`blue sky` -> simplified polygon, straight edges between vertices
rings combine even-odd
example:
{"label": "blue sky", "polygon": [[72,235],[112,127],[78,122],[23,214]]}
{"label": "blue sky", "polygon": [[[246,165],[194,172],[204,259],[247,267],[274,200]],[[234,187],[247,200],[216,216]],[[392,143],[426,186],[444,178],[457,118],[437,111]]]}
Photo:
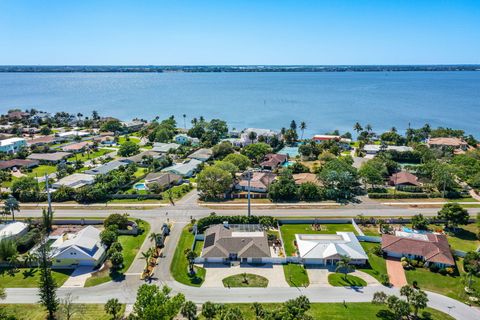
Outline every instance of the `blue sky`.
{"label": "blue sky", "polygon": [[65,64],[151,65],[248,64],[433,64],[480,63],[480,1],[369,0],[307,1],[297,0],[215,1],[211,0],[129,1],[48,1],[0,0],[0,64],[60,65]]}

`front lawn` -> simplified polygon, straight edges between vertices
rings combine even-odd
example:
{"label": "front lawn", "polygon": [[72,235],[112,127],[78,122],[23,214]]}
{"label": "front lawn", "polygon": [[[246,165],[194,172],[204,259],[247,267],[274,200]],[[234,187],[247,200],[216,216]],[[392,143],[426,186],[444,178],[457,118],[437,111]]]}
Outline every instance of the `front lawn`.
{"label": "front lawn", "polygon": [[74,161],[78,160],[83,162],[94,159],[114,151],[107,149],[99,149],[91,152],[87,152],[79,153],[67,159],[67,161]]}
{"label": "front lawn", "polygon": [[294,244],[295,238],[295,234],[335,234],[337,231],[352,232],[356,233],[352,224],[321,224],[318,232],[312,229],[312,225],[308,224],[284,224],[280,226],[280,231],[281,231],[285,249],[287,256],[291,256],[296,253],[296,249]]}
{"label": "front lawn", "polygon": [[[6,313],[10,315],[14,315],[16,319],[21,320],[42,320],[46,319],[47,314],[43,307],[38,304],[6,304],[1,307]],[[110,320],[111,316],[105,313],[104,309],[104,305],[100,304],[78,304],[80,305],[75,305],[79,311],[74,314],[71,320]],[[125,311],[125,305],[123,305],[119,314],[123,314]]]}
{"label": "front lawn", "polygon": [[375,247],[380,246],[380,243],[361,242],[361,244],[368,256],[368,265],[364,267],[358,267],[357,269],[364,272],[369,274],[375,278],[380,282],[382,282],[381,276],[384,274],[388,274],[387,271],[385,259],[382,257],[376,255],[372,251]]}
{"label": "front lawn", "polygon": [[[449,297],[463,302],[467,302],[468,296],[464,291],[465,286],[461,281],[461,276],[452,276],[446,275],[444,276],[438,273],[434,273],[425,268],[417,268],[414,270],[406,270],[405,272],[408,283],[412,285],[414,281],[417,281],[418,285],[421,289],[436,292]],[[473,286],[477,291],[480,290],[480,285],[478,277],[473,285]],[[457,262],[457,266],[463,267],[463,262],[461,259]],[[462,275],[464,270],[459,270]]]}
{"label": "front lawn", "polygon": [[240,274],[227,277],[222,280],[224,287],[266,287],[268,286],[268,279],[258,275],[246,273],[244,274]]}
{"label": "front lawn", "polygon": [[[3,287],[10,288],[33,288],[38,287],[40,277],[40,273],[39,269],[31,268],[21,268],[16,272],[12,274],[8,272],[8,270],[4,268],[0,268],[0,283]],[[73,269],[62,270],[58,269],[52,270],[52,275],[55,281],[58,286],[62,286],[64,282],[68,279],[73,270]]]}
{"label": "front lawn", "polygon": [[478,231],[479,233],[478,227],[476,223],[472,223],[464,226],[459,226],[458,230],[454,233],[448,234],[448,241],[452,248],[466,252],[470,251],[474,251],[480,246],[480,242],[477,237]]}
{"label": "front lawn", "polygon": [[291,264],[285,264],[283,265],[284,275],[287,282],[291,287],[306,287],[309,285],[309,281],[308,274],[303,265],[299,264],[295,264],[289,263]]}
{"label": "front lawn", "polygon": [[[314,319],[343,320],[370,320],[374,319],[389,320],[396,319],[393,313],[392,313],[383,305],[377,305],[369,303],[311,303],[311,309],[306,313]],[[227,307],[238,307],[242,312],[244,320],[253,320],[257,319],[251,304],[226,304]],[[422,312],[419,312],[419,320],[453,320],[454,318],[444,313],[434,309],[428,308],[424,310],[431,314],[430,318],[421,317]],[[262,304],[267,311],[275,311],[280,305],[278,304],[269,303],[267,304]],[[200,316],[199,319],[204,320],[204,316]]]}
{"label": "front lawn", "polygon": [[363,287],[367,285],[366,281],[358,277],[349,274],[345,275],[340,273],[332,273],[328,275],[328,281],[330,285],[335,286],[339,286],[343,287],[345,286],[352,287],[350,286],[359,287]]}
{"label": "front lawn", "polygon": [[91,278],[88,278],[85,284],[85,287],[93,286],[113,280],[119,280],[123,278],[123,274],[127,271],[134,260],[144,241],[150,230],[150,226],[146,221],[141,220],[139,225],[144,231],[143,233],[136,236],[128,235],[121,235],[118,237],[118,241],[122,246],[123,249],[122,252],[124,259],[123,267],[115,273],[110,272],[109,268],[104,268],[104,270],[98,271],[92,274]]}
{"label": "front lawn", "polygon": [[40,165],[32,169],[32,171],[30,172],[26,172],[26,175],[30,177],[42,177],[46,175],[44,174],[51,174],[57,171],[56,168],[56,166],[44,165]]}
{"label": "front lawn", "polygon": [[170,271],[174,279],[179,282],[183,284],[197,287],[201,286],[205,278],[206,271],[204,268],[195,266],[196,273],[192,276],[188,271],[188,262],[184,253],[186,249],[191,249],[194,241],[194,236],[189,230],[191,227],[191,225],[187,225],[182,231],[182,233],[176,248],[174,256],[170,267]]}

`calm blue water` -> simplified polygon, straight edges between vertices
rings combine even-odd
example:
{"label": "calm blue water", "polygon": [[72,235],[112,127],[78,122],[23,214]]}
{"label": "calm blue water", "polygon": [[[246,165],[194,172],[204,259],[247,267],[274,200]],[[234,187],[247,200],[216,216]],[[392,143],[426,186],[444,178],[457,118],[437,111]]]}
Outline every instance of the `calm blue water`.
{"label": "calm blue water", "polygon": [[413,127],[420,126],[427,122],[434,126],[440,125],[463,129],[480,137],[480,72],[401,72],[367,73],[90,73],[0,73],[0,111],[4,112],[13,107],[29,108],[33,107],[52,112],[59,111],[80,112],[87,116],[95,109],[102,115],[111,115],[125,120],[135,117],[151,119],[157,115],[162,118],[174,114],[183,126],[182,114],[186,113],[188,122],[194,116],[215,117],[227,120],[231,127],[239,129],[246,127],[263,127],[275,129],[288,126],[291,120],[306,121],[308,128],[304,134],[324,133],[335,129],[352,131],[353,124],[357,121],[363,124],[370,123],[377,132],[395,126],[400,130],[407,129],[409,121]]}

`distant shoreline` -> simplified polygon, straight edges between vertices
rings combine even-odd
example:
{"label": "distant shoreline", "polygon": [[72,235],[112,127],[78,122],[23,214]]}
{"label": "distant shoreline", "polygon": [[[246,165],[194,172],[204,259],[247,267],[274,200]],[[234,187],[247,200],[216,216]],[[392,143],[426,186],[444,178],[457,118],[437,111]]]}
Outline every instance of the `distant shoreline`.
{"label": "distant shoreline", "polygon": [[420,71],[427,72],[438,71],[480,71],[480,65],[459,64],[461,65],[334,65],[266,65],[257,65],[205,66],[104,66],[98,65],[90,66],[86,65],[82,66],[24,66],[20,65],[0,66],[0,72],[5,73],[110,73],[114,72],[119,73],[127,73],[131,72],[144,73],[185,72],[185,73],[212,72],[218,73],[223,72],[393,72]]}

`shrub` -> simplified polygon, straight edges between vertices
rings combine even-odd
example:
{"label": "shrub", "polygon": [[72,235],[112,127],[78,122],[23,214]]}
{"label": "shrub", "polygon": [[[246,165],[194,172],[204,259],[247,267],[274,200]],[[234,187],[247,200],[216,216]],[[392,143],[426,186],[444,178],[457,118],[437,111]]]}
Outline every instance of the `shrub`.
{"label": "shrub", "polygon": [[424,262],[420,260],[419,262],[418,260],[418,267],[423,267],[424,266]]}
{"label": "shrub", "polygon": [[442,275],[446,275],[447,274],[447,270],[444,268],[442,268],[437,271]]}
{"label": "shrub", "polygon": [[445,269],[447,273],[447,274],[452,275],[453,275],[455,271],[454,268],[450,267],[449,267],[445,268]]}
{"label": "shrub", "polygon": [[16,240],[17,250],[22,253],[27,251],[30,249],[35,245],[36,241],[40,239],[40,230],[36,228],[33,228],[27,233]]}
{"label": "shrub", "polygon": [[418,283],[415,279],[412,283],[412,284],[414,288],[418,288]]}
{"label": "shrub", "polygon": [[400,261],[403,262],[405,261],[408,262],[408,258],[406,257],[402,257]]}
{"label": "shrub", "polygon": [[124,261],[124,258],[122,253],[120,252],[115,252],[110,256],[110,260],[112,264],[112,268],[115,270],[120,269]]}
{"label": "shrub", "polygon": [[408,269],[409,265],[410,264],[406,261],[402,261],[401,264],[404,269]]}
{"label": "shrub", "polygon": [[118,237],[117,233],[113,231],[106,229],[101,232],[100,235],[101,242],[105,245],[109,247],[111,245],[115,242],[117,241]]}
{"label": "shrub", "polygon": [[126,214],[123,215],[119,214],[110,214],[104,221],[104,227],[107,228],[112,225],[117,225],[118,229],[122,230],[126,230],[128,227],[128,218]]}
{"label": "shrub", "polygon": [[413,259],[413,260],[410,261],[410,262],[413,267],[417,267],[418,265],[418,260]]}
{"label": "shrub", "polygon": [[439,267],[437,265],[433,264],[432,263],[429,267],[429,269],[430,271],[435,273],[438,272],[439,272]]}

